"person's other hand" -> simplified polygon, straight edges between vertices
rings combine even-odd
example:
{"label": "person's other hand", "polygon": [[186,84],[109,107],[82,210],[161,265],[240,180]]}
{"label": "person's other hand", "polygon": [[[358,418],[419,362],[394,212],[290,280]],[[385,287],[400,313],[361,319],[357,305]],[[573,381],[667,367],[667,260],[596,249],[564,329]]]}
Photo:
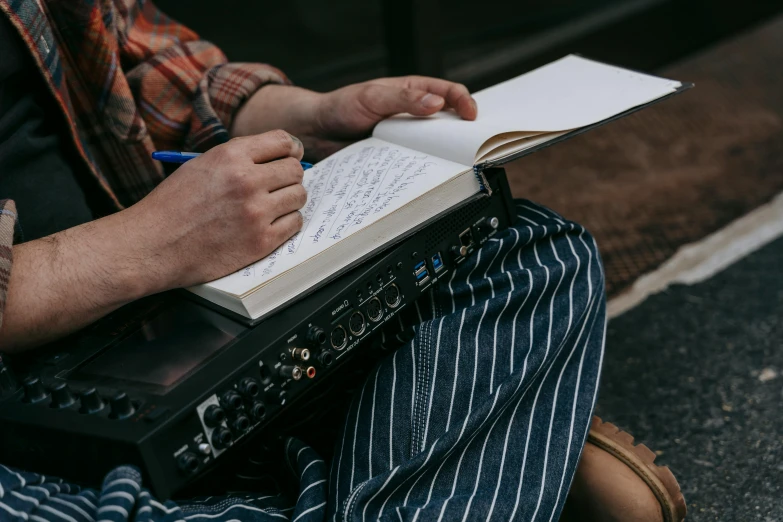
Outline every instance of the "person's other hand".
{"label": "person's other hand", "polygon": [[283,128],[295,134],[304,141],[307,158],[318,160],[357,140],[367,137],[381,120],[399,113],[408,113],[418,116],[428,116],[444,109],[452,109],[464,120],[474,120],[477,116],[477,105],[464,85],[440,79],[416,76],[407,76],[396,78],[384,78],[347,86],[328,93],[322,94],[291,86],[268,85],[262,88],[238,111],[231,129],[233,135],[245,135],[263,131],[271,126]]}
{"label": "person's other hand", "polygon": [[306,203],[307,195],[302,183],[303,170],[299,162],[303,153],[302,142],[284,131],[278,130],[258,135],[233,139],[184,164],[139,202],[121,213],[126,223],[125,228],[137,247],[137,259],[144,264],[147,276],[153,285],[145,293],[206,282],[233,272],[266,256],[299,231],[302,225],[302,216],[299,211]]}
{"label": "person's other hand", "polygon": [[82,327],[127,303],[150,294],[209,281],[233,272],[264,257],[300,230],[303,221],[299,210],[306,202],[306,192],[302,184],[303,171],[299,162],[303,152],[302,142],[283,131],[272,131],[265,134],[231,140],[184,164],[139,202],[124,210],[37,240],[13,246],[14,263],[0,337],[0,351],[16,351],[59,338]]}

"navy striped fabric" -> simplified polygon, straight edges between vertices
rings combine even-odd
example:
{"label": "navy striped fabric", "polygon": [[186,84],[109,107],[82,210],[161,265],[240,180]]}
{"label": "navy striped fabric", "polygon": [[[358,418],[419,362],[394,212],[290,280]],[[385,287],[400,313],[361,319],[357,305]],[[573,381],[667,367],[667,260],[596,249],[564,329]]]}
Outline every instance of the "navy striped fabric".
{"label": "navy striped fabric", "polygon": [[259,521],[286,520],[299,521],[463,521],[484,520],[557,521],[586,439],[597,392],[605,336],[605,301],[603,273],[595,242],[582,227],[528,201],[517,201],[517,226],[499,234],[404,313],[393,329],[384,330],[384,345],[394,349],[374,367],[354,395],[330,465],[308,444],[289,437],[284,447],[284,463],[276,473],[297,478],[297,494],[258,491],[177,502],[158,502],[144,489],[138,471],[129,467],[117,468],[106,477],[101,489],[81,489],[51,478],[0,467],[0,520],[68,521]]}

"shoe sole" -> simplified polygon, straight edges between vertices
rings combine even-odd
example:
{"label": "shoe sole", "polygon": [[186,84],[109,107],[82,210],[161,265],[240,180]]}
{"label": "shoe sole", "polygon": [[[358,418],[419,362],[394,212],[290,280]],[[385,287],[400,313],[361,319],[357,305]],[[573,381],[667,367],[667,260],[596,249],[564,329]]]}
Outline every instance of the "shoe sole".
{"label": "shoe sole", "polygon": [[660,466],[653,464],[657,455],[643,444],[633,445],[633,436],[621,430],[614,425],[594,416],[588,437],[588,441],[619,459],[633,470],[651,489],[661,505],[664,518],[664,522],[680,522],[684,519],[687,512],[686,504],[678,483],[668,466]]}

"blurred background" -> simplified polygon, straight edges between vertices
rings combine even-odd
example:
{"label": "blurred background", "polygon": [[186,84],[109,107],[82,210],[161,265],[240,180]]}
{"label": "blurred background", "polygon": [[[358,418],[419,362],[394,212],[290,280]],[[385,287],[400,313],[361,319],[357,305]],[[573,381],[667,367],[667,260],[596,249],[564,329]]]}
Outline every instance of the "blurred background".
{"label": "blurred background", "polygon": [[474,91],[572,53],[696,84],[696,89],[505,166],[515,196],[537,201],[586,226],[596,238],[605,266],[610,315],[598,413],[655,450],[660,464],[669,465],[678,478],[689,507],[688,521],[783,521],[783,289],[783,7],[783,0],[409,0],[290,0],[283,2],[248,0],[156,0],[164,10],[222,47],[232,61],[266,61],[283,69],[296,84],[321,91],[385,75],[424,74],[461,81]]}
{"label": "blurred background", "polygon": [[497,0],[384,0],[291,0],[284,2],[227,0],[217,3],[211,0],[160,0],[156,3],[173,17],[195,29],[203,37],[220,45],[232,61],[263,61],[281,67],[298,85],[323,90],[384,75],[423,74],[446,77],[479,89],[575,51],[594,58],[641,69],[653,69],[710,44],[783,9],[783,2],[753,0],[743,3],[727,0],[535,0],[519,1]]}

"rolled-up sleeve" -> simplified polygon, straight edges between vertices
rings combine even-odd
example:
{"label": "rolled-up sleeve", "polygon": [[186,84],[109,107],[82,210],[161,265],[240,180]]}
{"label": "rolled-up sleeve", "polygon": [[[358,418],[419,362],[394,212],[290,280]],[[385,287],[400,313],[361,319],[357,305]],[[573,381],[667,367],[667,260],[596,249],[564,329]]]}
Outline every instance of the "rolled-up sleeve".
{"label": "rolled-up sleeve", "polygon": [[196,33],[163,14],[148,0],[115,0],[118,14],[123,15],[119,28],[119,49],[124,71],[142,117],[154,143],[160,148],[185,148],[191,150],[204,150],[228,140],[228,129],[237,110],[247,98],[264,85],[270,83],[288,83],[286,76],[279,70],[269,65],[258,63],[228,63],[227,58],[216,45],[200,39]]}
{"label": "rolled-up sleeve", "polygon": [[0,199],[0,328],[2,328],[5,307],[7,299],[7,293],[10,280],[11,270],[13,258],[13,247],[16,217],[16,210],[14,202],[9,199]]}

